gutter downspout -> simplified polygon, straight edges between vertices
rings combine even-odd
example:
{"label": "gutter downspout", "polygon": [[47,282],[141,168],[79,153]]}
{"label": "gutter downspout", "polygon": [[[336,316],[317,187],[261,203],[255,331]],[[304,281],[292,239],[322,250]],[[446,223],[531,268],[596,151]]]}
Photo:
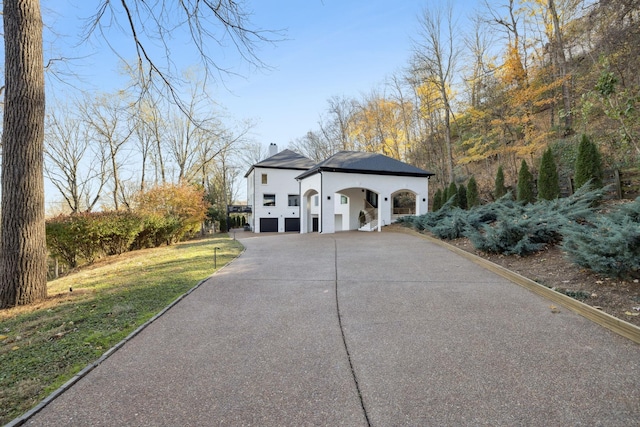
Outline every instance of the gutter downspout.
{"label": "gutter downspout", "polygon": [[323,200],[324,196],[323,189],[323,175],[321,169],[319,172],[321,177],[320,196],[319,195],[320,200],[319,209],[319,233],[321,234],[323,231],[323,224],[324,220],[323,209]]}
{"label": "gutter downspout", "polygon": [[298,196],[298,202],[299,220],[300,228],[299,233],[302,234],[302,227],[303,223],[302,212],[302,204],[301,185],[301,181],[297,179],[299,187]]}

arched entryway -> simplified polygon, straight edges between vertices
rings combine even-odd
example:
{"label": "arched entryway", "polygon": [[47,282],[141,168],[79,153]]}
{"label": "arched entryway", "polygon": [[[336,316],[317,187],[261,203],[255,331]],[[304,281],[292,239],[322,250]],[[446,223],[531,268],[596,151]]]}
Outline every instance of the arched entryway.
{"label": "arched entryway", "polygon": [[301,233],[320,232],[320,222],[319,218],[320,214],[319,201],[319,194],[317,190],[312,189],[305,192],[302,196],[301,210],[302,216],[300,229]]}
{"label": "arched entryway", "polygon": [[399,218],[409,215],[415,215],[418,208],[416,193],[410,190],[403,189],[395,192],[391,195],[392,200],[391,209],[391,217],[392,221],[395,221]]}

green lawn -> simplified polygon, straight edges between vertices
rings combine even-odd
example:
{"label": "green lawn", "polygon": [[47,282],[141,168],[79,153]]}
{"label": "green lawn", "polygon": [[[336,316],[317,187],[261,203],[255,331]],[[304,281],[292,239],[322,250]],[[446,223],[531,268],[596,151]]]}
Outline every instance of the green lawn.
{"label": "green lawn", "polygon": [[98,359],[102,354],[199,282],[214,272],[214,248],[217,248],[217,268],[221,268],[242,252],[242,244],[223,235],[210,238],[182,243],[172,246],[131,252],[105,260],[48,283],[49,298],[44,302],[33,306],[0,310],[0,424],[5,424],[28,410],[90,363]]}

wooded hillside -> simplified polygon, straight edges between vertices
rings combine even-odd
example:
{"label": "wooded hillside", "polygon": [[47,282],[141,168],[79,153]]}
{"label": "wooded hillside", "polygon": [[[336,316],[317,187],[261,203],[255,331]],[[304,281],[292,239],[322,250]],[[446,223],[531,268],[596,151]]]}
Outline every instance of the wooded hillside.
{"label": "wooded hillside", "polygon": [[451,9],[433,9],[430,4],[419,20],[419,30],[414,39],[414,54],[403,72],[389,78],[384,85],[357,99],[332,96],[317,128],[293,142],[290,147],[318,161],[340,150],[358,150],[379,152],[436,173],[431,189],[444,188],[452,182],[462,183],[475,176],[482,199],[490,200],[497,168],[503,166],[506,185],[515,188],[519,167],[523,159],[530,163],[532,173],[536,175],[542,152],[551,146],[561,177],[571,176],[581,135],[586,134],[598,145],[606,168],[639,168],[640,157],[640,0],[502,0],[488,4],[464,28]]}

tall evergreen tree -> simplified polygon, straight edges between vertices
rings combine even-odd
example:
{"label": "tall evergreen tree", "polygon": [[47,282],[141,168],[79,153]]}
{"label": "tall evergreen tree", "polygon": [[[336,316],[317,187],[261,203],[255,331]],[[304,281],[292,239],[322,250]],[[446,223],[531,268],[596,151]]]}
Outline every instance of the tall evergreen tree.
{"label": "tall evergreen tree", "polygon": [[538,200],[554,200],[560,196],[559,179],[557,169],[551,148],[548,148],[544,153],[541,160],[538,179]]}
{"label": "tall evergreen tree", "polygon": [[438,189],[435,193],[433,197],[432,208],[432,212],[436,212],[437,211],[442,207],[443,201],[442,202],[443,197],[443,193],[441,189]]}
{"label": "tall evergreen tree", "polygon": [[466,187],[462,184],[458,187],[457,196],[457,206],[465,210],[468,208],[467,201],[467,194]]}
{"label": "tall evergreen tree", "polygon": [[457,202],[457,198],[458,190],[456,185],[455,182],[451,182],[451,183],[448,188],[447,192],[447,196],[445,200],[445,202],[446,202],[452,198],[454,199],[452,205],[453,206],[458,206]]}
{"label": "tall evergreen tree", "polygon": [[475,179],[472,175],[467,184],[467,208],[471,208],[480,204],[479,199],[477,184]]}
{"label": "tall evergreen tree", "polygon": [[526,203],[533,203],[535,200],[534,193],[533,176],[530,171],[528,165],[523,158],[521,165],[518,176],[517,195],[517,200]]}
{"label": "tall evergreen tree", "polygon": [[495,182],[494,196],[496,200],[503,196],[507,193],[507,190],[504,184],[504,173],[501,164],[498,168],[496,175]]}
{"label": "tall evergreen tree", "polygon": [[587,135],[583,134],[579,146],[575,166],[574,184],[576,188],[580,188],[586,183],[591,181],[591,185],[595,188],[601,188],[603,184],[603,171],[601,155],[596,144],[589,139]]}

